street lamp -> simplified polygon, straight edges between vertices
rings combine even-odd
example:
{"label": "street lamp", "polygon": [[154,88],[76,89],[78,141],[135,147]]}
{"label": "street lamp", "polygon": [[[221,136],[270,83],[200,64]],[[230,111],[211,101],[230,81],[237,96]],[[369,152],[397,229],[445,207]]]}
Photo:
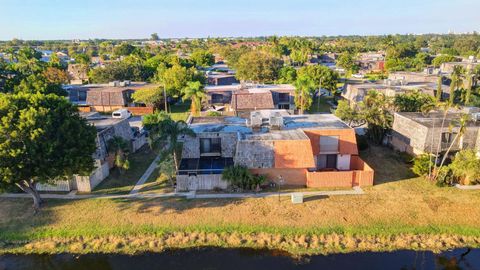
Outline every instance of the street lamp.
{"label": "street lamp", "polygon": [[278,188],[277,191],[278,189],[278,200],[280,203],[280,193],[281,187],[284,183],[285,181],[283,177],[281,176],[283,175],[279,175],[278,178],[277,184]]}

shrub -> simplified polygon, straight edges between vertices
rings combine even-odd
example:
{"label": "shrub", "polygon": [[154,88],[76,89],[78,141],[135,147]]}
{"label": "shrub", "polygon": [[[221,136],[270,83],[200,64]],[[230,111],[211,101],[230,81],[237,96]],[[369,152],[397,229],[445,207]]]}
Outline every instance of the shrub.
{"label": "shrub", "polygon": [[246,167],[238,165],[233,165],[235,166],[228,167],[224,170],[221,177],[231,185],[237,187],[247,190],[251,190],[256,188],[256,186],[260,185],[266,180],[266,176],[258,176],[252,175]]}
{"label": "shrub", "polygon": [[431,158],[428,154],[424,154],[418,156],[413,159],[413,164],[412,171],[419,176],[423,176],[424,177],[428,175],[429,174],[429,170],[434,167],[434,164]]}
{"label": "shrub", "polygon": [[455,157],[449,167],[452,171],[452,174],[462,183],[468,185],[473,184],[480,183],[480,161],[477,156],[474,150],[468,149],[470,150],[463,150],[457,153]]}
{"label": "shrub", "polygon": [[213,117],[215,116],[219,116],[223,115],[219,112],[215,111],[209,111],[208,113],[207,111],[207,116]]}

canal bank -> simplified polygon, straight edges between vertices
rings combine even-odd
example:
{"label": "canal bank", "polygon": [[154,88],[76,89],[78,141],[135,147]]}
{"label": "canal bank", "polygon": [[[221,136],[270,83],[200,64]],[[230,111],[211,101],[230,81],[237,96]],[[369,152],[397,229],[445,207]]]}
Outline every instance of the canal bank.
{"label": "canal bank", "polygon": [[19,240],[15,241],[4,240],[0,242],[0,254],[10,253],[15,254],[45,254],[73,253],[77,254],[98,253],[134,254],[144,252],[162,252],[169,249],[179,249],[205,247],[232,248],[246,248],[280,250],[296,256],[357,252],[374,252],[404,250],[430,251],[439,252],[456,248],[480,248],[480,236],[464,236],[444,234],[409,234],[387,235],[355,235],[336,233],[324,234],[304,233],[306,234],[289,233],[243,232],[245,233],[222,231],[224,232],[215,232],[207,231],[165,232],[154,235],[97,236],[59,237],[51,237],[30,241]]}

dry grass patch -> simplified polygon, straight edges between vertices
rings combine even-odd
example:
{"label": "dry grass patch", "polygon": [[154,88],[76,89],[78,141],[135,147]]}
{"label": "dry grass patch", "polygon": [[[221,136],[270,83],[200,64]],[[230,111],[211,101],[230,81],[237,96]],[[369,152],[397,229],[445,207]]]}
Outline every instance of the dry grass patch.
{"label": "dry grass patch", "polygon": [[[54,237],[68,239],[80,236],[97,239],[94,244],[86,243],[84,250],[126,250],[161,249],[167,246],[189,246],[206,245],[229,246],[273,247],[291,251],[303,252],[312,250],[316,252],[331,251],[407,248],[434,248],[438,239],[433,237],[441,237],[442,247],[470,244],[477,245],[480,234],[480,191],[466,191],[453,188],[439,188],[419,178],[413,178],[406,164],[383,148],[373,148],[362,156],[376,169],[376,176],[379,184],[366,189],[366,195],[333,196],[312,199],[300,205],[291,204],[290,199],[285,197],[279,198],[190,200],[176,198],[168,199],[127,199],[119,200],[95,199],[70,201],[49,200],[40,215],[32,215],[30,199],[0,199],[0,243],[41,241]],[[106,237],[121,238],[131,238],[134,244],[101,240]],[[173,239],[162,237],[172,234]],[[138,235],[144,240],[135,240]]]}

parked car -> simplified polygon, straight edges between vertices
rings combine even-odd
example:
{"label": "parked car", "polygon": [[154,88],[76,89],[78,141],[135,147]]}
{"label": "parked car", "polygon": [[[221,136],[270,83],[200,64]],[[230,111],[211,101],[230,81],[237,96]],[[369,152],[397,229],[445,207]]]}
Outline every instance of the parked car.
{"label": "parked car", "polygon": [[112,118],[116,118],[125,119],[129,118],[133,115],[132,114],[129,110],[125,109],[121,109],[114,111],[112,114]]}

